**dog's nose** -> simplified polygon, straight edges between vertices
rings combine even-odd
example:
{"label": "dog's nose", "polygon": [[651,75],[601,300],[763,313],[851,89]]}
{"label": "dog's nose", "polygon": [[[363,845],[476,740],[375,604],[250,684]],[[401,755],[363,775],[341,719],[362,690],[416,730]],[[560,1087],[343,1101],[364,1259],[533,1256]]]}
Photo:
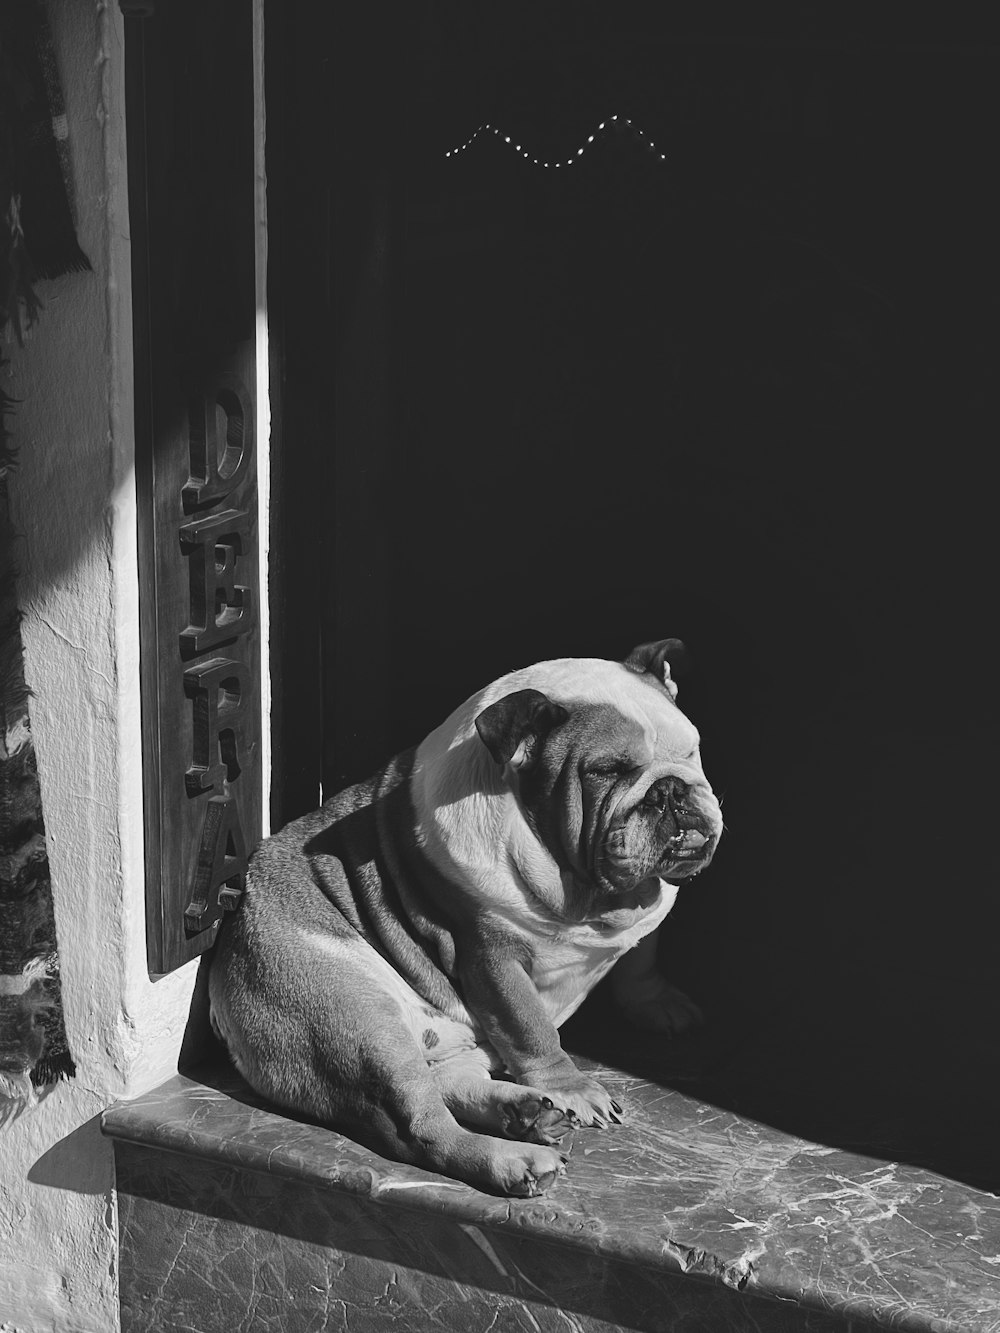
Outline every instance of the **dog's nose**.
{"label": "dog's nose", "polygon": [[667,775],[654,782],[647,793],[647,800],[662,808],[668,803],[673,807],[684,804],[684,800],[690,789],[688,784],[675,775]]}

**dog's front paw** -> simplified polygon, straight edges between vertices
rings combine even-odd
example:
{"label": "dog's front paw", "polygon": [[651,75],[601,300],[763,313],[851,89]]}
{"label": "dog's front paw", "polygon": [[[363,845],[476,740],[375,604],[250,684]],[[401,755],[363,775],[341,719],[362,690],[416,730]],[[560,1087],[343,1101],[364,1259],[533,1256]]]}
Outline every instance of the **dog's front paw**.
{"label": "dog's front paw", "polygon": [[543,1088],[547,1097],[571,1116],[576,1125],[605,1127],[609,1123],[620,1123],[623,1115],[622,1107],[599,1081],[579,1071],[567,1058],[564,1064],[531,1074],[527,1070],[522,1076],[524,1082],[529,1082]]}
{"label": "dog's front paw", "polygon": [[677,1036],[704,1024],[706,1018],[698,1005],[682,991],[657,975],[633,987],[626,985],[617,987],[615,991],[616,1003],[628,1021],[641,1030]]}
{"label": "dog's front paw", "polygon": [[506,1102],[501,1108],[501,1118],[504,1132],[509,1138],[548,1145],[558,1144],[561,1140],[574,1126],[577,1118],[566,1108],[557,1106],[549,1096],[526,1089],[523,1096],[517,1100]]}

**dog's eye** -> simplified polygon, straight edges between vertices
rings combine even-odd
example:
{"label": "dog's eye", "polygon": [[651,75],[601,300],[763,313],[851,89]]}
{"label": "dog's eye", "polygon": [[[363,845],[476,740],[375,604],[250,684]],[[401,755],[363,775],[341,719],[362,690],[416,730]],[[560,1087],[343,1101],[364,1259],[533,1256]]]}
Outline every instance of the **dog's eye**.
{"label": "dog's eye", "polygon": [[626,760],[608,760],[591,767],[589,771],[594,777],[609,778],[618,778],[629,772],[630,766]]}

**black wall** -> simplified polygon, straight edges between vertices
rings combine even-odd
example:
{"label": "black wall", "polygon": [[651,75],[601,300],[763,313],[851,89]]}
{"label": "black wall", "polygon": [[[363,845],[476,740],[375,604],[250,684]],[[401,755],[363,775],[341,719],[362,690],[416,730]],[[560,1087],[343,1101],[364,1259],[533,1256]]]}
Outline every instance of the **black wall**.
{"label": "black wall", "polygon": [[[786,1128],[998,1184],[994,952],[1000,920],[992,813],[998,711],[993,687],[998,271],[995,147],[1000,81],[993,34],[940,16],[933,30],[888,8],[792,6],[765,19],[741,8],[422,5],[336,16],[294,5],[272,22],[276,249],[286,360],[284,458],[302,477],[284,496],[283,575],[315,614],[290,617],[285,654],[294,659],[296,634],[323,635],[308,687],[288,685],[282,703],[291,728],[324,740],[309,760],[328,793],[418,740],[472,690],[508,669],[552,655],[621,656],[643,638],[683,636],[697,664],[679,700],[703,730],[706,768],[724,797],[729,830],[711,872],[684,893],[669,923],[663,961],[712,1011],[710,1034],[672,1049],[666,1075]],[[489,120],[543,159],[566,158],[613,113],[640,125],[667,157],[663,164],[623,131],[600,138],[574,168],[534,168],[491,137],[452,159],[444,154]],[[600,1004],[573,1031],[599,1045]],[[309,785],[286,789],[285,818],[307,804]],[[290,741],[279,753],[290,772],[302,755]]]}

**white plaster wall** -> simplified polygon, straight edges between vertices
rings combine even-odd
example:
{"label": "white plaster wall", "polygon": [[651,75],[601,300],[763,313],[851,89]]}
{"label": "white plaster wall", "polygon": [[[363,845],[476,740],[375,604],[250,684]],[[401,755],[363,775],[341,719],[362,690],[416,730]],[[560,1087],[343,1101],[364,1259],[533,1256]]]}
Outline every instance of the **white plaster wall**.
{"label": "white plaster wall", "polygon": [[80,241],[95,270],[40,284],[43,314],[25,350],[12,349],[11,392],[20,402],[12,427],[21,462],[11,481],[12,517],[24,540],[18,553],[27,681],[32,690],[31,721],[38,760],[54,897],[67,1031],[78,1074],[0,1133],[0,1331],[99,1333],[118,1328],[116,1208],[111,1144],[99,1133],[97,1116],[115,1098],[139,1094],[175,1071],[197,964],[154,982],[147,975],[145,947],[136,519],[134,482],[130,263],[125,144],[123,19],[114,0],[48,0],[69,119]]}

